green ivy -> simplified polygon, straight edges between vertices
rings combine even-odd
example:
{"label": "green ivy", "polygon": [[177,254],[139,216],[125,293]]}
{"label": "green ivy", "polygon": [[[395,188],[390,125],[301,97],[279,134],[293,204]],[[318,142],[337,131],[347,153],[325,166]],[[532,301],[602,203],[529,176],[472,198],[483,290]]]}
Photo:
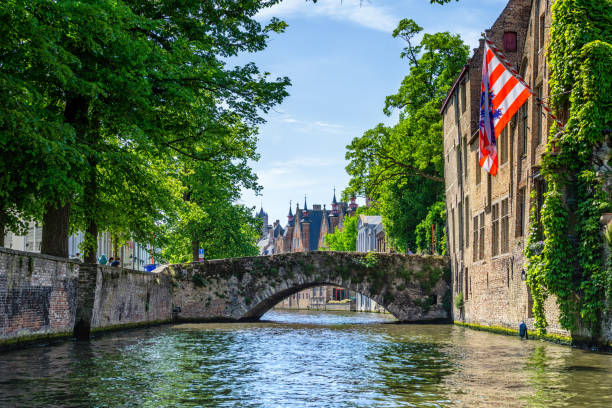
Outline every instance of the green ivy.
{"label": "green ivy", "polygon": [[464,301],[464,297],[463,292],[459,292],[454,298],[454,303],[456,308],[460,310],[462,310],[463,309],[465,304]]}
{"label": "green ivy", "polygon": [[552,5],[553,18],[548,58],[550,73],[551,101],[555,109],[568,119],[562,133],[556,125],[552,127],[550,141],[560,146],[560,152],[554,152],[550,142],[541,167],[548,187],[541,213],[541,231],[538,225],[536,207],[532,208],[530,232],[525,250],[528,272],[527,279],[534,301],[535,326],[540,334],[546,332],[547,323],[543,304],[549,294],[555,295],[561,313],[559,321],[562,327],[574,332],[583,324],[594,336],[598,333],[602,313],[609,306],[605,297],[611,293],[612,282],[610,262],[603,262],[601,258],[603,244],[600,233],[600,215],[612,208],[609,196],[603,190],[602,179],[606,176],[596,174],[593,167],[593,153],[606,139],[606,129],[612,128],[612,76],[609,71],[612,64],[612,0],[593,1],[583,0],[558,0]]}
{"label": "green ivy", "polygon": [[[445,231],[446,217],[445,201],[438,201],[429,207],[427,216],[418,224],[415,231],[416,239],[417,251],[421,253],[423,252],[432,254],[435,253],[445,255],[446,253],[446,235]],[[432,246],[432,228],[435,235],[433,238],[435,245],[435,250]]]}

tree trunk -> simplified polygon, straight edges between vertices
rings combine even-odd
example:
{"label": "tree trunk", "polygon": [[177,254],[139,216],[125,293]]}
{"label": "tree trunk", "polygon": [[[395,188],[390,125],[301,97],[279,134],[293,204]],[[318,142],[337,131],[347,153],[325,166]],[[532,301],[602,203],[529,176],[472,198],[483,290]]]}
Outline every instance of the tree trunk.
{"label": "tree trunk", "polygon": [[86,239],[93,239],[89,237],[93,237],[95,244],[87,248],[85,252],[84,258],[84,262],[93,264],[97,263],[97,256],[96,258],[97,247],[98,227],[96,221],[90,218],[86,232]]}
{"label": "tree trunk", "polygon": [[5,218],[4,211],[0,210],[0,247],[4,247],[5,245]]}
{"label": "tree trunk", "polygon": [[[41,246],[41,253],[63,257],[68,257],[68,245],[70,214],[70,197],[67,197],[67,203],[62,205],[60,201],[48,204],[45,209],[45,213],[43,217],[43,230]],[[86,136],[88,127],[88,120],[89,100],[82,96],[67,98],[66,105],[64,112],[64,119],[74,128],[78,138],[82,139]]]}
{"label": "tree trunk", "polygon": [[52,204],[48,204],[43,219],[43,223],[41,247],[41,253],[66,258],[69,256],[68,250],[70,206],[69,202],[63,205],[60,204],[57,208]]}
{"label": "tree trunk", "polygon": [[193,261],[199,261],[199,240],[198,240],[195,238],[193,238],[192,241],[192,249]]}
{"label": "tree trunk", "polygon": [[[86,248],[84,260],[85,263],[97,263],[97,240],[98,236],[97,213],[97,191],[98,193],[97,167],[98,161],[95,155],[88,156],[88,177],[84,189],[84,197],[86,197],[87,202],[91,203],[87,208],[86,213],[87,227],[85,236],[89,243]],[[92,147],[97,145],[98,141],[97,137],[98,133],[97,128],[89,134],[90,144]]]}

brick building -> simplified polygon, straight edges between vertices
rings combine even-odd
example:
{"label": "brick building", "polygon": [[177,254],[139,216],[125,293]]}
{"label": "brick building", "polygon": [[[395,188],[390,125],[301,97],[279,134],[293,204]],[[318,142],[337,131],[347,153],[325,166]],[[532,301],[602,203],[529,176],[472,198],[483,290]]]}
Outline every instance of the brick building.
{"label": "brick building", "polygon": [[[454,319],[484,325],[496,325],[515,328],[522,319],[533,329],[532,299],[526,283],[526,270],[523,252],[529,228],[529,208],[542,206],[545,187],[539,171],[542,156],[545,150],[551,121],[531,97],[527,101],[498,138],[499,171],[496,177],[492,177],[478,166],[478,133],[483,39],[480,44],[456,80],[442,107],[448,239],[448,250],[451,257],[454,294],[463,293],[465,301],[464,310],[454,309]],[[551,24],[551,2],[543,0],[510,0],[501,14],[486,34],[499,47],[537,93],[547,100],[549,91],[545,52],[549,39],[549,28]],[[555,299],[551,295],[545,305],[549,333],[567,334],[558,323],[559,314]]]}
{"label": "brick building", "polygon": [[262,236],[258,244],[261,256],[281,253],[314,251],[325,246],[325,235],[334,232],[336,227],[343,229],[344,218],[348,215],[354,215],[358,207],[355,198],[351,198],[350,203],[338,202],[334,191],[330,210],[319,204],[314,205],[309,209],[305,198],[302,210],[297,204],[295,210],[295,215],[290,205],[285,227],[281,226],[278,219],[272,225],[268,225],[268,214],[261,208],[257,215],[263,222]]}
{"label": "brick building", "polygon": [[[278,219],[272,225],[268,225],[268,216],[262,208],[257,215],[263,222],[262,238],[258,244],[261,255],[268,255],[292,252],[304,252],[317,250],[325,246],[325,235],[334,232],[336,228],[342,229],[345,217],[354,214],[358,207],[354,197],[347,203],[338,201],[334,192],[330,211],[325,205],[315,204],[309,209],[305,198],[302,210],[296,204],[295,215],[290,204],[285,227],[281,226]],[[332,300],[341,300],[355,297],[355,293],[350,293],[347,289],[329,285],[306,289],[283,300],[277,307],[288,309],[320,309],[325,310],[328,302]]]}

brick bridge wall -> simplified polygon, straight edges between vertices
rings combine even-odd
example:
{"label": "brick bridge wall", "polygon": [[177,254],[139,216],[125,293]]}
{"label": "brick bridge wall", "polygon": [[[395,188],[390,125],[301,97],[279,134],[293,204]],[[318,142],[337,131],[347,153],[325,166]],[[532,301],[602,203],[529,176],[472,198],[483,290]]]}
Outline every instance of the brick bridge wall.
{"label": "brick bridge wall", "polygon": [[176,315],[179,320],[257,320],[267,311],[284,298],[304,289],[323,284],[331,284],[341,286],[368,296],[380,304],[401,321],[429,321],[450,319],[450,266],[447,258],[430,256],[407,256],[399,254],[372,254],[336,252],[316,252],[282,254],[265,257],[239,258],[169,266],[163,271],[170,275],[174,296],[174,304],[182,310]]}
{"label": "brick bridge wall", "polygon": [[25,340],[36,336],[53,337],[70,335],[73,329],[76,306],[77,285],[80,263],[59,258],[0,248],[0,342],[4,343],[10,340]]}
{"label": "brick bridge wall", "polygon": [[172,295],[169,276],[162,274],[153,274],[123,269],[90,265],[57,257],[0,248],[0,347],[40,339],[71,336],[76,331],[86,337],[92,331],[132,325],[170,321],[172,317]]}

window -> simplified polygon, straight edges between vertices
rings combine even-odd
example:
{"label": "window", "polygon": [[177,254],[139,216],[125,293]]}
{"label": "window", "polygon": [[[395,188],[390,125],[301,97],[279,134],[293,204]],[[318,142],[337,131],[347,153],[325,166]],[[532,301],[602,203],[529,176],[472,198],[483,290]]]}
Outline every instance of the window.
{"label": "window", "polygon": [[464,299],[467,300],[468,300],[469,292],[469,287],[468,268],[465,268],[465,282]]}
{"label": "window", "polygon": [[459,201],[457,211],[458,209],[458,231],[459,235],[458,248],[459,250],[464,247],[464,240],[463,233],[464,231],[463,226],[464,222],[463,217],[463,205],[461,201],[460,203]]}
{"label": "window", "polygon": [[504,33],[503,42],[505,51],[517,51],[517,34],[518,33],[509,31]]}
{"label": "window", "polygon": [[536,190],[536,203],[537,207],[536,210],[538,227],[539,231],[543,230],[542,226],[541,213],[543,207],[545,194],[547,190],[546,182],[541,178],[536,180],[535,186]]}
{"label": "window", "polygon": [[477,185],[480,184],[481,180],[481,168],[479,162],[479,155],[478,150],[475,154],[475,161],[476,165],[475,167],[476,183]]}
{"label": "window", "polygon": [[520,109],[519,113],[519,117],[520,123],[519,132],[521,143],[521,150],[520,152],[521,156],[526,156],[528,151],[527,143],[528,135],[528,102],[525,102],[523,106]]}
{"label": "window", "polygon": [[461,112],[464,113],[465,113],[466,109],[466,81],[463,81],[460,86],[460,100]]}
{"label": "window", "polygon": [[517,219],[516,217],[517,222],[517,226],[516,230],[517,232],[517,236],[523,236],[525,232],[525,222],[526,214],[525,216],[526,206],[526,201],[525,188],[521,188],[518,193],[518,198]]}
{"label": "window", "polygon": [[502,200],[501,205],[501,238],[500,236],[501,253],[505,253],[509,252],[509,201],[507,197],[506,199]]}
{"label": "window", "polygon": [[464,176],[464,180],[467,181],[468,179],[468,167],[469,169],[468,160],[468,151],[469,147],[467,141],[467,136],[463,138],[463,160]]}
{"label": "window", "polygon": [[480,214],[479,227],[480,225],[479,242],[479,259],[484,259],[484,240],[485,236],[484,219],[485,215],[484,212]]}
{"label": "window", "polygon": [[468,248],[469,246],[469,237],[470,233],[469,226],[470,213],[469,208],[469,197],[465,197],[465,217],[464,215],[465,222],[465,247]]}
{"label": "window", "polygon": [[[526,156],[528,151],[527,145],[528,131],[528,109],[529,103],[527,100],[522,106],[519,111],[519,136],[522,142],[521,147],[521,156]],[[521,71],[521,76],[527,80],[526,74],[528,63],[526,59],[522,64]]]}
{"label": "window", "polygon": [[475,216],[473,219],[473,261],[477,261],[478,260],[479,250],[479,240],[478,242],[479,234],[479,225],[478,227],[479,220],[479,216]]}
{"label": "window", "polygon": [[[454,254],[455,252],[455,211],[453,208],[451,211],[451,223],[452,231],[451,229],[452,239],[452,250]],[[433,247],[432,250],[432,254],[434,250],[434,248]],[[431,240],[435,242],[435,239],[433,239]]]}
{"label": "window", "polygon": [[543,13],[540,17],[539,24],[539,44],[540,50],[544,48],[545,38],[545,16]]}
{"label": "window", "polygon": [[533,298],[531,292],[531,291],[528,285],[526,285],[528,297],[527,308],[527,316],[528,318],[532,318],[533,316]]}
{"label": "window", "polygon": [[508,133],[509,131],[507,125],[502,131],[499,138],[498,144],[500,152],[500,165],[504,165],[508,160]]}
{"label": "window", "polygon": [[491,174],[487,172],[487,200],[486,205],[487,207],[491,205],[492,199],[492,178]]}
{"label": "window", "polygon": [[[542,142],[542,105],[536,102],[536,116],[534,119],[534,125],[536,128],[536,135],[537,145],[540,145]],[[536,93],[541,99],[542,91],[542,87],[541,85],[536,88]]]}
{"label": "window", "polygon": [[499,254],[499,203],[492,205],[492,256],[495,256]]}

